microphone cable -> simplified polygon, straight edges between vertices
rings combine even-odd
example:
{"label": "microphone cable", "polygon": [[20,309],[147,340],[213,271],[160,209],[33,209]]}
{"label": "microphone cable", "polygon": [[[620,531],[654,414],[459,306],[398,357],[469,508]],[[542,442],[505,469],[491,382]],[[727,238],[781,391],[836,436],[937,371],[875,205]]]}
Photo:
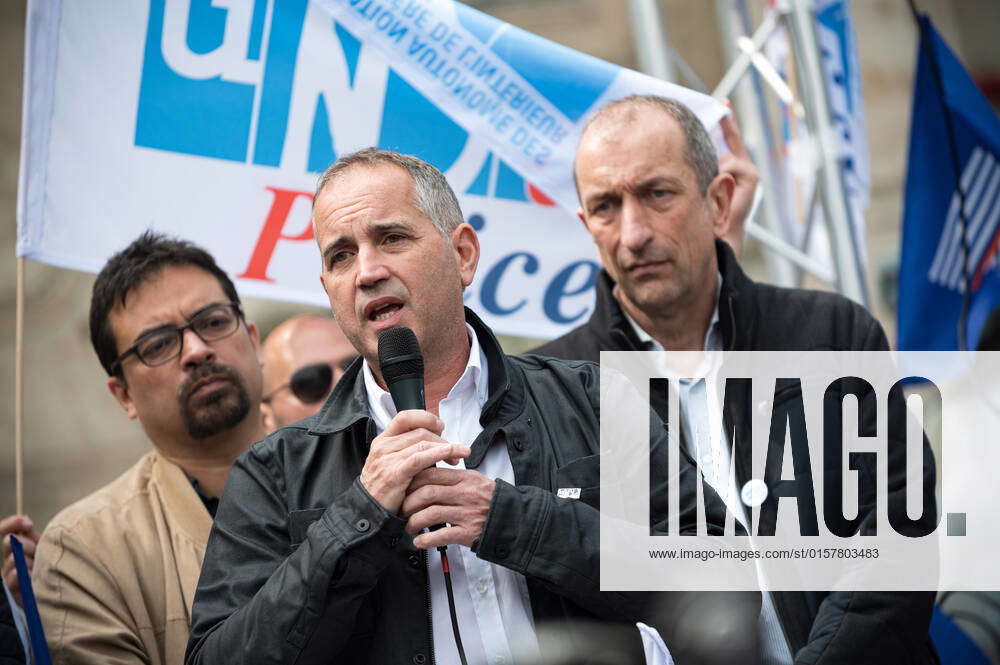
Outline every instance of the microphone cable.
{"label": "microphone cable", "polygon": [[[379,367],[388,388],[397,411],[409,409],[425,409],[424,380],[424,364],[419,343],[414,332],[407,327],[397,327],[381,331],[378,336],[378,349]],[[440,555],[454,637],[461,665],[468,665],[459,630],[449,563],[447,555],[447,546],[436,547]],[[439,524],[428,528],[428,531],[434,531],[446,525]],[[431,620],[433,625],[433,614]]]}
{"label": "microphone cable", "polygon": [[459,629],[449,562],[447,554],[447,546],[438,546],[437,549],[440,555],[443,574],[449,606],[450,617],[456,645],[460,660],[462,665],[467,665],[467,661],[462,642]]}

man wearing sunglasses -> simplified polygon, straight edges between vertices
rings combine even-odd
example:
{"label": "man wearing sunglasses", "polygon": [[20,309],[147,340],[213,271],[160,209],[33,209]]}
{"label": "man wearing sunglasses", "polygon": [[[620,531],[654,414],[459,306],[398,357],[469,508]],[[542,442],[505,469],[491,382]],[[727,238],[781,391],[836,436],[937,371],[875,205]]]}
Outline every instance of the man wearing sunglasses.
{"label": "man wearing sunglasses", "polygon": [[206,252],[192,245],[147,232],[107,262],[94,284],[90,314],[91,342],[108,376],[107,387],[130,419],[138,420],[153,449],[116,480],[59,513],[44,530],[35,556],[33,580],[54,663],[181,663],[190,623],[190,609],[214,513],[233,460],[264,434],[259,415],[261,388],[257,329],[245,320],[233,283]]}
{"label": "man wearing sunglasses", "polygon": [[318,411],[325,398],[350,364],[360,356],[332,318],[312,315],[299,315],[282,322],[267,336],[261,348],[264,394],[261,411],[265,429],[269,432],[302,419]]}

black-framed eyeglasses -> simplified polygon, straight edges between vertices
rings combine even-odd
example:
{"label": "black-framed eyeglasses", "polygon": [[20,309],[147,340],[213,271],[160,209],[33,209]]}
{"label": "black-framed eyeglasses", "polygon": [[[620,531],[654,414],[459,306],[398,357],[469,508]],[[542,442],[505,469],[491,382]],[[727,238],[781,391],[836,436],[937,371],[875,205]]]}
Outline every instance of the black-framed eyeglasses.
{"label": "black-framed eyeglasses", "polygon": [[183,345],[184,331],[190,329],[204,342],[218,341],[233,334],[239,327],[243,315],[239,304],[231,303],[217,303],[206,306],[193,315],[186,325],[182,326],[167,325],[145,333],[113,362],[111,367],[113,375],[119,371],[124,360],[130,355],[134,355],[145,365],[152,367],[164,365],[180,355]]}
{"label": "black-framed eyeglasses", "polygon": [[[324,399],[332,387],[333,381],[334,369],[330,364],[321,362],[303,366],[293,373],[288,382],[279,386],[262,398],[263,403],[269,403],[278,392],[289,388],[296,398],[305,404],[312,404]],[[354,355],[340,362],[340,368],[344,370],[360,356]]]}

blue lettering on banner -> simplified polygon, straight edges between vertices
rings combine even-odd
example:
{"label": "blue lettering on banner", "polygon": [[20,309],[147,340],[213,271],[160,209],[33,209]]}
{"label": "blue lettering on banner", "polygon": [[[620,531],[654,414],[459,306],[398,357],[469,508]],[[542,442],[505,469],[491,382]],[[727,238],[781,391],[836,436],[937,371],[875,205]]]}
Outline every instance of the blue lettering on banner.
{"label": "blue lettering on banner", "polygon": [[[367,47],[342,24],[331,18],[326,26],[305,21],[312,10],[308,0],[249,0],[217,6],[210,0],[150,0],[137,104],[134,143],[138,147],[212,159],[318,174],[337,158],[337,105],[346,103],[338,97],[370,83],[358,80],[360,63]],[[572,129],[563,122],[578,120],[612,82],[617,68],[509,27],[493,44],[489,42],[504,23],[456,2],[455,8],[463,32],[441,21],[419,1],[344,0],[344,8],[372,24],[382,37],[404,48],[412,64],[430,74],[454,102],[486,119],[494,132],[536,162],[542,164]],[[371,117],[381,119],[371,129],[379,147],[416,155],[445,172],[462,156],[470,135],[389,65],[380,109],[372,109]],[[586,307],[574,308],[572,299],[591,290],[597,270],[596,263],[585,259],[562,267],[540,291],[543,314],[554,323],[570,324],[586,314]],[[546,205],[553,204],[495,153],[487,150],[465,194]],[[529,300],[500,290],[511,269],[530,276],[540,271],[539,256],[522,250],[502,257],[484,272],[477,297],[486,311],[495,316],[514,316]],[[315,58],[316,40],[326,48],[339,46],[347,81],[312,91],[314,74],[297,81],[299,50]],[[486,219],[476,213],[468,220],[481,231]],[[509,66],[530,85],[525,86],[504,73]],[[291,122],[308,124],[304,131],[288,132]],[[287,163],[286,155],[296,155],[302,164]],[[291,137],[306,145],[286,146]]]}
{"label": "blue lettering on banner", "polygon": [[273,3],[271,27],[268,43],[267,65],[265,69],[262,85],[254,159],[254,164],[279,167],[287,126],[298,48],[308,0],[282,0]]}
{"label": "blue lettering on banner", "polygon": [[[618,68],[599,59],[573,51],[559,44],[541,39],[514,26],[510,26],[490,48],[505,62],[516,70],[540,93],[552,103],[570,120],[577,122],[611,84],[617,74]],[[458,17],[463,26],[485,44],[504,23],[479,11],[458,3],[456,7]]]}
{"label": "blue lettering on banner", "polygon": [[[151,0],[137,116],[135,145],[189,154],[245,162],[255,90],[253,85],[213,79],[197,80],[179,76],[164,61],[161,49],[164,13],[164,0]],[[223,41],[223,23],[217,20],[220,9],[201,11],[197,9],[208,5],[208,0],[197,2],[193,0],[186,40],[193,53]]]}
{"label": "blue lettering on banner", "polygon": [[[287,134],[299,48],[309,0],[255,0],[246,6],[214,7],[209,0],[151,0],[136,120],[135,145],[184,154],[281,168]],[[447,32],[442,24],[431,26],[433,16],[418,2],[394,3],[398,16],[380,2],[349,0],[349,5],[396,42],[413,37],[408,48],[417,62],[436,71],[445,83],[453,87],[455,95],[493,119],[494,127],[511,132],[511,139],[528,154],[543,160],[548,151],[520,125],[515,132],[514,116],[502,111],[490,88],[499,93],[538,130],[558,139],[563,131],[521,90],[497,77],[495,69],[483,54],[463,66],[442,67],[461,56],[459,35]],[[467,132],[390,68],[378,138],[378,146],[416,155],[445,171],[457,160],[469,138]],[[309,173],[319,173],[337,157],[330,113],[338,101],[320,92],[311,103],[312,112],[306,163],[301,166]],[[187,2],[187,27],[182,43],[173,45],[174,50],[194,56],[216,56],[210,71],[189,75],[172,68],[165,53],[165,14],[182,10]],[[487,192],[491,155],[486,156],[481,176],[467,192],[516,201],[530,201],[528,183],[503,161],[495,191]],[[331,19],[331,26],[348,68],[348,85],[354,89],[362,43],[343,26]],[[476,34],[483,37],[497,20],[458,4],[465,26],[477,25]],[[430,29],[428,40],[411,34],[407,24]],[[232,12],[250,12],[245,24],[231,18]],[[602,84],[590,88],[592,97],[603,90]],[[268,5],[272,13],[265,33]],[[242,33],[232,26],[247,26]],[[254,99],[260,95],[255,114]]]}
{"label": "blue lettering on banner", "polygon": [[308,171],[313,172],[321,172],[338,157],[333,147],[333,139],[327,112],[327,101],[321,93],[317,99],[311,136],[308,163]]}
{"label": "blue lettering on banner", "polygon": [[[570,264],[557,273],[545,291],[543,299],[543,311],[549,319],[560,324],[571,324],[583,317],[589,311],[589,307],[582,308],[574,314],[564,315],[560,307],[563,299],[582,294],[589,291],[593,288],[596,276],[600,267],[592,260],[581,260]],[[581,284],[567,291],[568,285],[578,269],[586,270],[586,275]]]}
{"label": "blue lettering on banner", "polygon": [[394,72],[390,72],[386,93],[385,117],[404,117],[409,120],[406,124],[395,122],[383,122],[378,144],[399,152],[417,155],[443,172],[457,159],[465,145],[468,134],[422,95]]}
{"label": "blue lettering on banner", "polygon": [[527,274],[535,274],[539,268],[539,261],[534,255],[527,252],[515,252],[499,260],[485,275],[480,292],[480,299],[485,309],[492,314],[500,316],[513,314],[523,308],[527,301],[523,299],[513,306],[505,307],[498,302],[497,295],[501,278],[514,260],[520,258],[524,259],[523,271]]}

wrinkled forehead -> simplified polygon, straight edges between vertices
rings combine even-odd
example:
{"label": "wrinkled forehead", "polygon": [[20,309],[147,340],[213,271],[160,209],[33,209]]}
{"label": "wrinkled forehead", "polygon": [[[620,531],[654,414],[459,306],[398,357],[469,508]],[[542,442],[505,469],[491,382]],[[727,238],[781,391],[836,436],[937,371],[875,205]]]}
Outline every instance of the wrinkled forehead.
{"label": "wrinkled forehead", "polygon": [[574,162],[574,174],[578,190],[594,180],[631,180],[648,177],[652,172],[681,169],[693,172],[687,162],[683,132],[675,119],[662,109],[645,106],[637,106],[615,111],[593,121],[580,140]]}
{"label": "wrinkled forehead", "polygon": [[313,219],[317,236],[333,232],[338,234],[355,232],[358,222],[369,223],[422,215],[416,205],[413,180],[407,172],[398,166],[384,164],[375,166],[355,165],[340,173],[323,188],[315,201]]}

